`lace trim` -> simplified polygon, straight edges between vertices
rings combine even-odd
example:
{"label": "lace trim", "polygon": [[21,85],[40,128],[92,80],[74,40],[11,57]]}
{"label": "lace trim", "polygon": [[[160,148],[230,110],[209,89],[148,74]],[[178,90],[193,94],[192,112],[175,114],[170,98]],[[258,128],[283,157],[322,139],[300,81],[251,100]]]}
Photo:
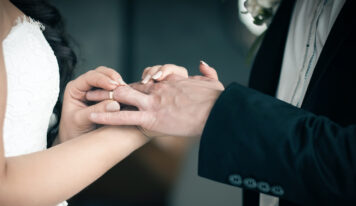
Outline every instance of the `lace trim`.
{"label": "lace trim", "polygon": [[[19,16],[15,21],[15,22],[8,35],[6,36],[8,37],[13,33],[19,28],[23,26],[27,26],[30,30],[31,31],[37,30],[38,28],[42,31],[46,30],[45,29],[45,27],[41,22],[37,21],[30,17],[25,15],[21,16]],[[5,39],[6,41],[6,38]]]}

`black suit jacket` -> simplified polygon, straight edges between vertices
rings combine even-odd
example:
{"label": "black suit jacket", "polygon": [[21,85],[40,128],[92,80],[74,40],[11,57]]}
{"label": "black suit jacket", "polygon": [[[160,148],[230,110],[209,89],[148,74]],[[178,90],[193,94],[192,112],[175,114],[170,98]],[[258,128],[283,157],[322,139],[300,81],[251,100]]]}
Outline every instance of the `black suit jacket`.
{"label": "black suit jacket", "polygon": [[293,0],[284,0],[267,32],[263,42],[255,60],[250,80],[250,89],[234,83],[227,87],[221,95],[214,106],[209,117],[203,133],[200,145],[198,171],[200,176],[224,183],[244,188],[244,205],[253,206],[258,204],[259,191],[268,194],[280,197],[280,205],[356,205],[356,57],[355,0],[348,0],[341,11],[329,35],[316,66],[301,109],[295,107],[274,98],[277,88],[289,25],[294,4]]}

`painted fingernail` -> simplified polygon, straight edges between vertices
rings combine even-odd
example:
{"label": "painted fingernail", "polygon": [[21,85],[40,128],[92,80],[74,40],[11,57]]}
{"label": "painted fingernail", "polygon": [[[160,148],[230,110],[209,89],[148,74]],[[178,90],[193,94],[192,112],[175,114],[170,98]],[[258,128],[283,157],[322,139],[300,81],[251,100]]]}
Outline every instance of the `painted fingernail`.
{"label": "painted fingernail", "polygon": [[120,104],[118,102],[114,101],[106,105],[106,111],[111,112],[115,112],[120,111]]}
{"label": "painted fingernail", "polygon": [[160,71],[158,72],[154,75],[151,77],[156,80],[162,76],[163,73],[164,72]]}
{"label": "painted fingernail", "polygon": [[148,74],[142,81],[141,83],[145,84],[149,82],[148,81],[151,79],[151,75]]}
{"label": "painted fingernail", "polygon": [[118,84],[119,86],[119,83],[113,80],[109,80],[110,83],[117,86]]}
{"label": "painted fingernail", "polygon": [[127,85],[127,84],[124,80],[120,79],[117,81],[121,84],[119,85]]}
{"label": "painted fingernail", "polygon": [[201,60],[200,63],[206,66],[209,66],[207,63]]}

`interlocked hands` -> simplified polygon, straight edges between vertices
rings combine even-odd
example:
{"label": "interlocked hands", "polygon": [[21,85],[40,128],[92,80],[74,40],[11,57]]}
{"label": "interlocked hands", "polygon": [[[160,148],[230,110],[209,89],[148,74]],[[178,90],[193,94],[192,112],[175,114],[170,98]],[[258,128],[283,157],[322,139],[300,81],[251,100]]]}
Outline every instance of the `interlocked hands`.
{"label": "interlocked hands", "polygon": [[[223,85],[219,82],[216,71],[203,62],[200,63],[200,71],[205,76],[200,76],[188,77],[185,69],[174,65],[169,65],[146,68],[143,77],[143,83],[135,83],[128,86],[121,86],[114,89],[113,99],[123,104],[135,106],[138,110],[132,111],[104,112],[92,112],[90,116],[90,120],[98,124],[111,125],[135,125],[140,126],[146,130],[166,135],[191,137],[196,136],[201,136],[205,124],[209,115],[210,111],[220,94],[224,89]],[[87,92],[86,99],[92,101],[107,101],[109,96],[109,91],[101,90]]]}

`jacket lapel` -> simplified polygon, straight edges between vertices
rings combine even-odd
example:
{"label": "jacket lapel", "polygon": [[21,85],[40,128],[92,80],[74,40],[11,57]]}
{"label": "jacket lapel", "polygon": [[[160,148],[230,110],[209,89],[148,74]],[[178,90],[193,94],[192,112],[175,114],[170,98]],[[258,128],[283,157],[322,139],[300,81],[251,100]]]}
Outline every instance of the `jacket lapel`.
{"label": "jacket lapel", "polygon": [[[255,58],[251,73],[250,78],[249,86],[254,89],[258,90],[266,94],[273,96],[275,95],[276,90],[278,83],[281,67],[284,52],[285,44],[287,38],[289,26],[291,19],[293,8],[294,8],[295,0],[283,0],[271,24],[265,34],[265,36],[258,52]],[[255,191],[243,190],[243,206],[259,206],[259,193]]]}
{"label": "jacket lapel", "polygon": [[295,0],[283,0],[273,20],[265,34],[265,36],[258,52],[255,58],[254,62],[250,76],[250,81],[249,86],[254,89],[258,90],[269,95],[274,96],[277,88],[285,46],[286,41],[287,37],[293,9],[294,8]]}

